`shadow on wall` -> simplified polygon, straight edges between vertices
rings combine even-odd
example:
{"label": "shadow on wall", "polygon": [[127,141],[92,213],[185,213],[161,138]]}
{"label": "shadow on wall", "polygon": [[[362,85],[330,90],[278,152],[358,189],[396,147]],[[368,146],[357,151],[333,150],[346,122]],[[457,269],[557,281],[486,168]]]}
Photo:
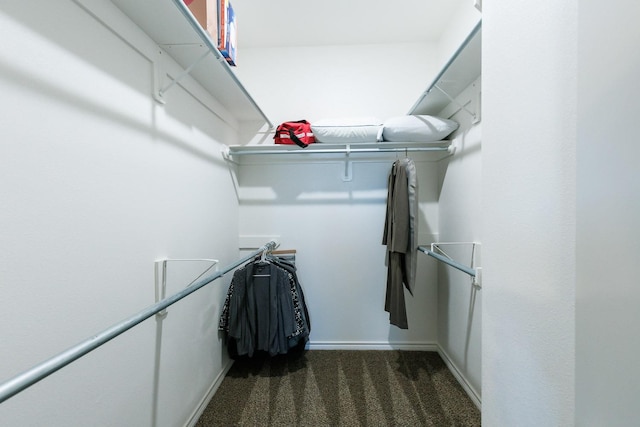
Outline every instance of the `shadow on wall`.
{"label": "shadow on wall", "polygon": [[[115,49],[122,48],[124,40],[107,27],[82,6],[80,1],[74,0],[70,2],[38,2],[37,7],[31,2],[0,2],[0,11],[35,33],[39,34],[44,42],[48,44],[53,44],[83,61],[90,64],[96,69],[106,71],[112,77],[145,95],[150,93],[151,73],[141,76],[132,75],[125,61],[119,60],[114,61]],[[140,88],[136,81],[148,81],[149,88]],[[75,77],[69,75],[70,80]],[[149,62],[149,58],[143,57]]]}
{"label": "shadow on wall", "polygon": [[[240,202],[245,205],[320,204],[385,204],[387,196],[387,177],[395,158],[388,158],[384,160],[353,162],[353,180],[344,182],[342,178],[346,161],[303,161],[260,163],[241,165],[234,170],[234,181]],[[436,182],[438,163],[430,162],[418,168],[435,168],[433,173],[418,171],[420,195],[419,200],[421,204],[434,204],[438,201],[440,182]]]}
{"label": "shadow on wall", "polygon": [[259,205],[284,204],[348,204],[385,203],[387,195],[386,181],[390,164],[369,164],[357,163],[353,165],[354,180],[344,183],[340,177],[344,169],[344,162],[323,162],[303,161],[295,163],[282,163],[254,164],[239,168],[237,186],[239,197],[242,204]]}
{"label": "shadow on wall", "polygon": [[[441,343],[445,348],[449,348],[452,343],[449,342],[451,327],[463,325],[458,321],[455,325],[451,325],[451,315],[466,320],[464,333],[464,347],[463,352],[464,356],[463,365],[467,369],[472,328],[474,328],[474,315],[476,308],[476,302],[478,293],[482,289],[470,283],[470,278],[459,272],[455,271],[451,272],[449,267],[443,264],[438,264],[438,295],[441,305],[445,310],[439,317],[439,327],[446,333],[440,337]],[[468,303],[466,307],[466,312],[450,312],[449,308],[454,304],[454,300],[461,298],[467,298],[463,296],[468,296]]]}
{"label": "shadow on wall", "polygon": [[[156,103],[151,95],[153,62],[139,50],[130,45],[77,4],[42,3],[36,8],[26,3],[10,2],[0,4],[0,10],[18,23],[41,36],[42,41],[29,38],[24,42],[16,42],[15,48],[25,52],[19,61],[12,61],[7,57],[0,56],[0,76],[13,84],[76,109],[84,114],[90,113],[149,136],[154,140],[167,142],[180,149],[206,161],[224,165],[219,146],[210,146],[211,140],[226,141],[234,134],[219,118],[214,116],[190,95],[181,95],[178,88],[174,89],[175,97],[184,97],[162,107]],[[136,105],[126,105],[128,100],[119,99],[116,93],[113,98],[105,98],[99,94],[105,88],[99,87],[106,81],[111,82],[113,77],[129,89],[141,96],[134,99],[140,107],[148,108],[148,115],[132,109]],[[158,121],[159,111],[190,128],[195,138],[185,138],[159,128]],[[48,55],[52,59],[67,61],[54,64],[53,71],[40,66]],[[96,91],[83,91],[83,85],[92,84]],[[45,50],[46,54],[41,54],[46,45],[51,45],[51,49]],[[92,77],[101,81],[88,82]],[[51,16],[58,17],[52,21]]]}

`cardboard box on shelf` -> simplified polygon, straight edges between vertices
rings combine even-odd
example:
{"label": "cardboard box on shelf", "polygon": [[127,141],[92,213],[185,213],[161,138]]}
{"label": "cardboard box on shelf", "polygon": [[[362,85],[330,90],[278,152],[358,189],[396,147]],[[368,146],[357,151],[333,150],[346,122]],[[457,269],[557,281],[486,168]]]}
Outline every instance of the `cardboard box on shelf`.
{"label": "cardboard box on shelf", "polygon": [[221,51],[225,48],[226,44],[226,31],[227,27],[226,22],[226,12],[228,0],[217,0],[218,25],[217,44],[218,50]]}
{"label": "cardboard box on shelf", "polygon": [[183,0],[189,9],[203,29],[207,32],[212,39],[215,45],[218,41],[219,36],[218,17],[218,0]]}

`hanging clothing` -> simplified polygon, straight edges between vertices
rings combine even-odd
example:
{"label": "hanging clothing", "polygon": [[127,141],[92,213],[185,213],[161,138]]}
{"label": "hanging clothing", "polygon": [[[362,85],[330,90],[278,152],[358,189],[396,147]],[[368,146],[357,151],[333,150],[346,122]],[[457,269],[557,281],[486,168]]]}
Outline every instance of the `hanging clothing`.
{"label": "hanging clothing", "polygon": [[388,186],[387,205],[382,243],[387,245],[387,288],[385,302],[385,309],[390,315],[390,323],[404,329],[408,329],[403,285],[412,295],[415,284],[417,261],[418,209],[418,186],[416,169],[413,160],[406,158],[395,161],[388,176]]}
{"label": "hanging clothing", "polygon": [[275,257],[270,257],[263,260],[257,260],[235,271],[226,298],[219,323],[219,329],[225,332],[229,354],[233,357],[244,356],[252,357],[256,351],[266,352],[273,356],[286,353],[307,343],[310,330],[309,316],[301,286],[297,278],[295,266],[287,261],[280,260]]}

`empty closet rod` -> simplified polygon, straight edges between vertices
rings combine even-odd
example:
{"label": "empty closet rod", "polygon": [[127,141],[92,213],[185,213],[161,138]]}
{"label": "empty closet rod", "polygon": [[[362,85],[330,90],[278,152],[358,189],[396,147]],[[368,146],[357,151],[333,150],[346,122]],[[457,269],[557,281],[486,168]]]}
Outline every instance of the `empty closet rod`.
{"label": "empty closet rod", "polygon": [[249,155],[260,155],[267,154],[271,155],[284,154],[343,154],[366,153],[399,152],[417,152],[440,151],[446,151],[450,153],[454,153],[455,147],[450,145],[446,147],[390,147],[368,148],[353,148],[349,147],[343,148],[312,149],[276,150],[262,150],[258,149],[252,150],[238,150],[238,151],[227,149],[224,156]]}
{"label": "empty closet rod", "polygon": [[203,278],[177,293],[153,305],[123,321],[87,339],[5,382],[0,385],[0,403],[1,403],[67,365],[85,355],[166,308],[250,260],[259,254],[275,249],[279,244],[272,240],[257,250],[223,269]]}
{"label": "empty closet rod", "polygon": [[461,264],[433,251],[419,245],[418,249],[426,254],[459,270],[464,272],[472,277],[476,277],[477,272],[476,269],[473,269]]}

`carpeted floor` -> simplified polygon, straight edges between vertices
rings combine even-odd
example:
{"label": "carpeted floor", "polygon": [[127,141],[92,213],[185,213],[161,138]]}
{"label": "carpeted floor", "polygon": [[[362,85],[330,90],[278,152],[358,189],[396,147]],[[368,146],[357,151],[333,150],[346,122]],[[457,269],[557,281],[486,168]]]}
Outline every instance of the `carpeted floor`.
{"label": "carpeted floor", "polygon": [[480,426],[480,412],[463,390],[437,353],[405,351],[341,351],[315,350],[293,355],[272,358],[262,357],[236,361],[195,427],[224,426]]}

